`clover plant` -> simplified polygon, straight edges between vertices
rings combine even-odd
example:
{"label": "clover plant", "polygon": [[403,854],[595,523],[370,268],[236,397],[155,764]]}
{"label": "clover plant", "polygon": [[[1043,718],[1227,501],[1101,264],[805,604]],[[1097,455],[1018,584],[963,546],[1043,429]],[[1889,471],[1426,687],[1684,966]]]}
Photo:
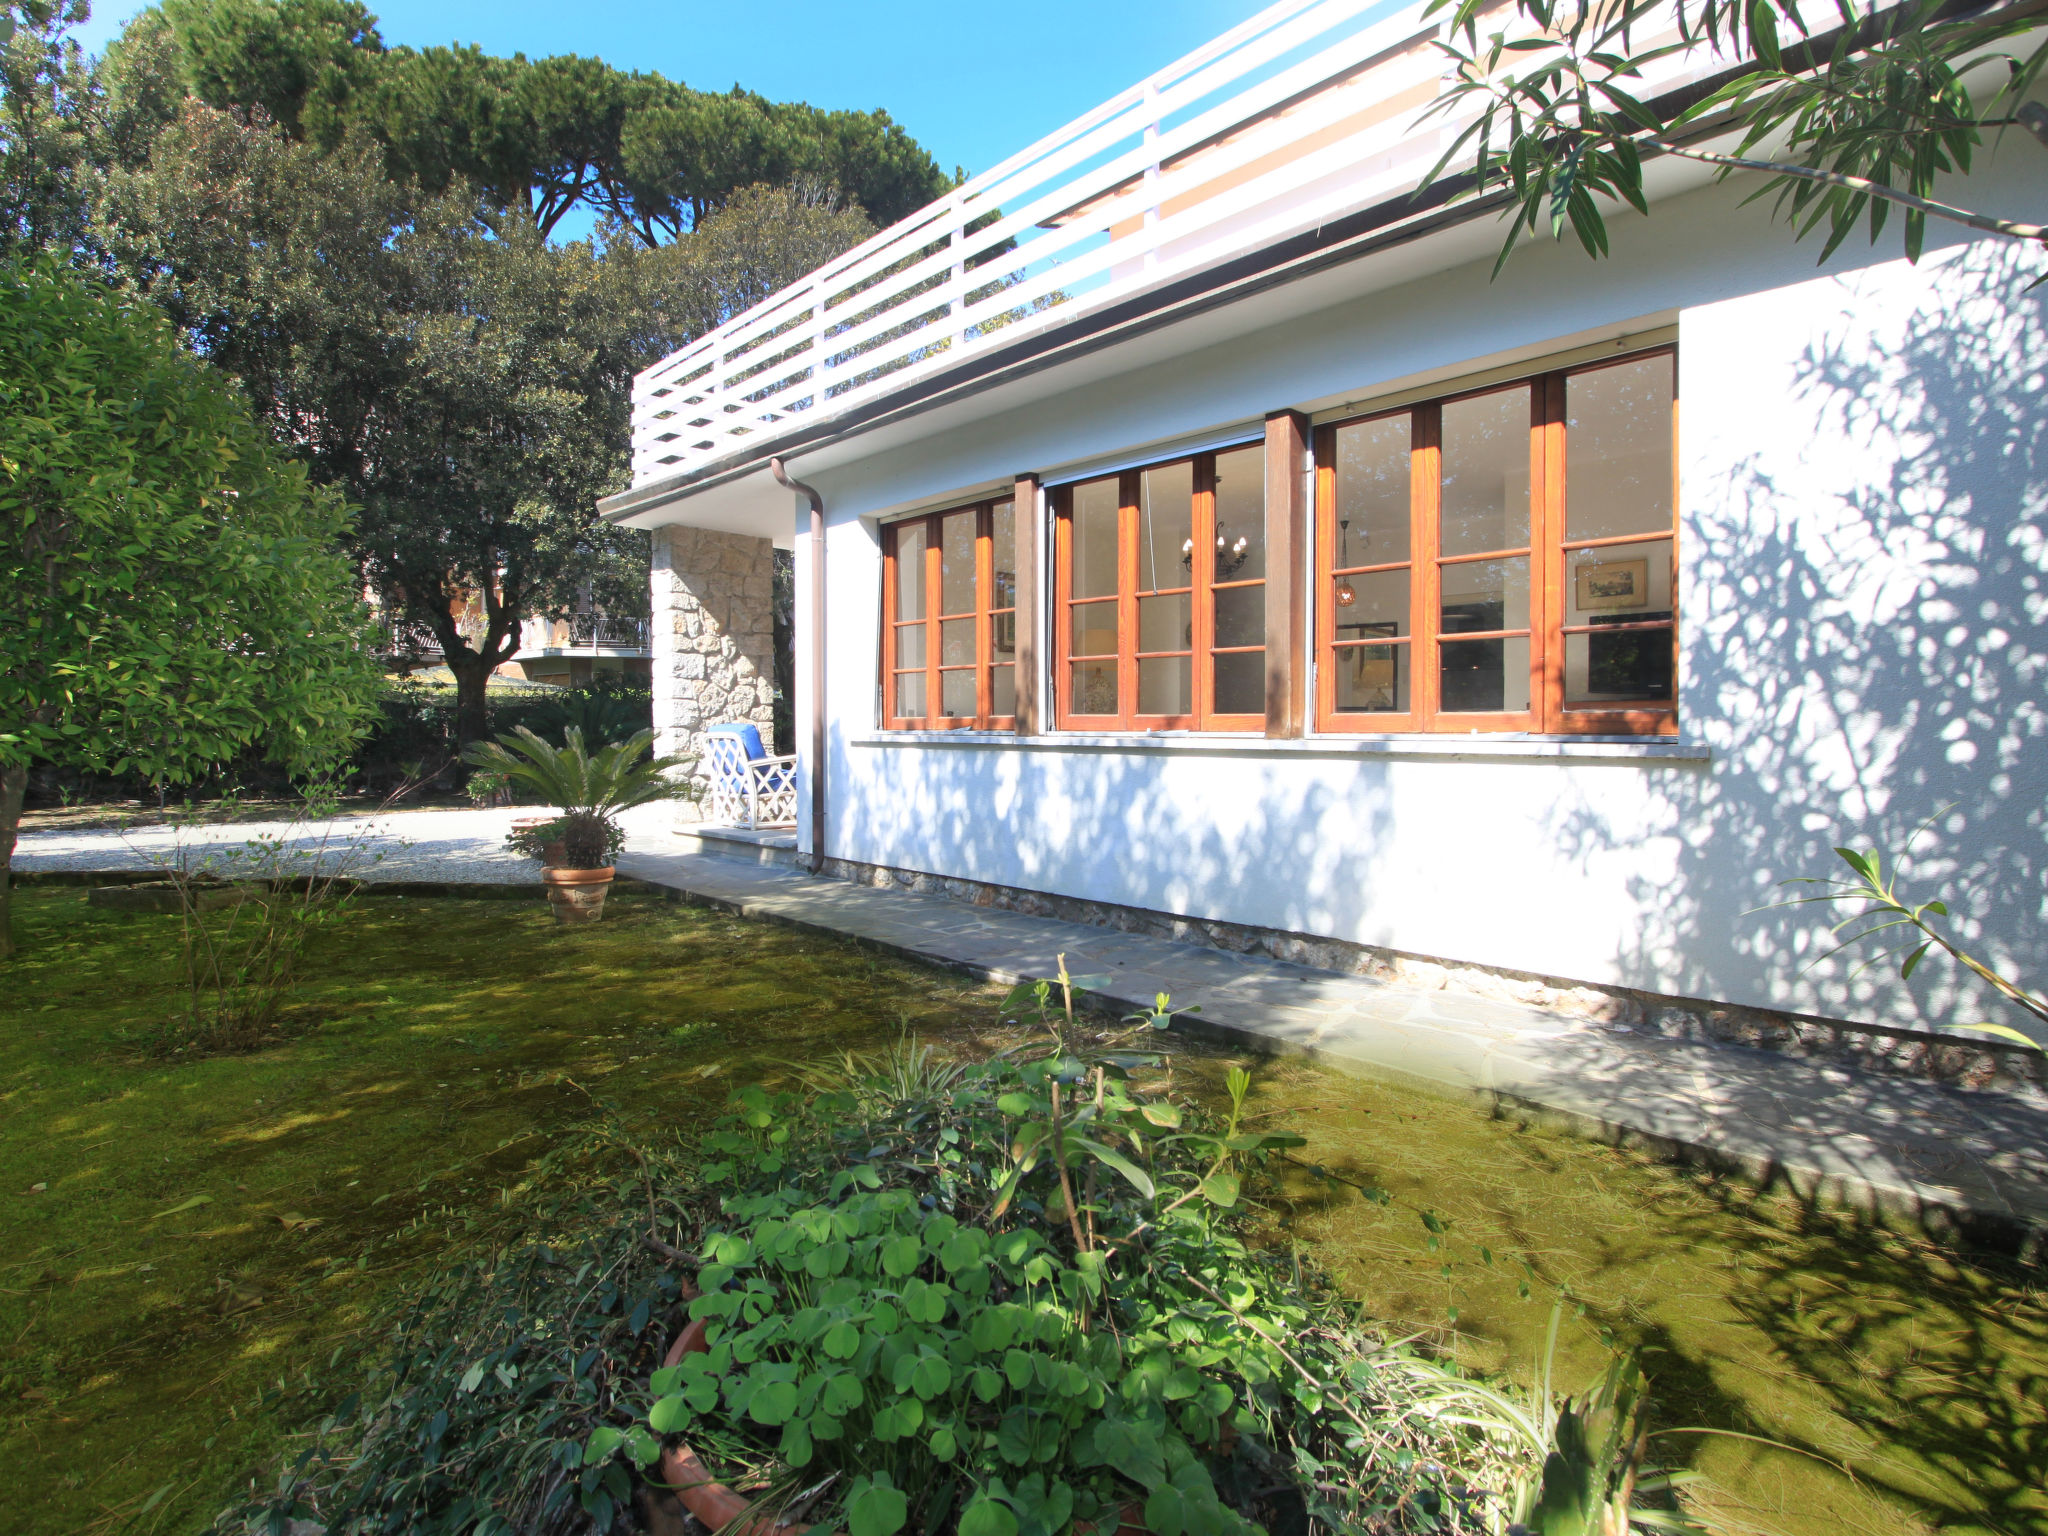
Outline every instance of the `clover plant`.
{"label": "clover plant", "polygon": [[772,1095],[751,1087],[704,1139],[704,1179],[724,1193],[721,1226],[706,1235],[690,1319],[705,1321],[708,1348],[652,1375],[642,1422],[604,1440],[646,1467],[659,1459],[657,1436],[677,1436],[721,1466],[770,1469],[769,1505],[825,1487],[850,1536],[956,1528],[964,1536],[1035,1536],[1140,1523],[1157,1536],[1246,1536],[1254,1527],[1219,1497],[1216,1470],[1243,1456],[1272,1458],[1265,1426],[1291,1376],[1277,1342],[1306,1316],[1259,1276],[1264,1264],[1218,1223],[1240,1200],[1244,1164],[1301,1138],[1239,1129],[1249,1077],[1231,1073],[1232,1110],[1223,1125],[1205,1125],[1132,1083],[1132,1071],[1159,1063],[1147,1053],[1081,1050],[1069,1016],[1040,1045],[949,1074],[907,1117],[895,1106],[897,1136],[858,1146],[856,1095]]}

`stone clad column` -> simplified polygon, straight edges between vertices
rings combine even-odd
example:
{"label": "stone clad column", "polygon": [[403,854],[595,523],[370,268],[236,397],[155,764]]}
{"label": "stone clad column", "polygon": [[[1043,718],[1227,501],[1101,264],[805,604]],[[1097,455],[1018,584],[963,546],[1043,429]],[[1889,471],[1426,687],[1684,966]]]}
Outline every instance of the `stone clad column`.
{"label": "stone clad column", "polygon": [[[653,713],[658,754],[694,754],[700,759],[691,775],[701,784],[709,781],[702,740],[704,729],[720,723],[751,721],[759,728],[765,750],[772,751],[774,672],[773,593],[773,545],[769,539],[676,526],[653,529],[651,579]],[[678,801],[678,821],[693,822],[700,816],[697,804]]]}

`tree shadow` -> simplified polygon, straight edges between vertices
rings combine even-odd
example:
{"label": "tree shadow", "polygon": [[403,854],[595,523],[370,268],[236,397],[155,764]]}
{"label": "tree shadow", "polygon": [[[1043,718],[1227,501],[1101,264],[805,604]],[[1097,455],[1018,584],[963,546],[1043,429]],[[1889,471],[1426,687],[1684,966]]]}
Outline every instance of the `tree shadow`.
{"label": "tree shadow", "polygon": [[[1712,746],[1712,770],[1668,779],[1654,829],[1678,850],[1664,870],[1639,862],[1626,883],[1641,921],[1617,954],[1618,969],[1654,990],[1748,1001],[1835,1017],[1920,1026],[2026,1022],[1955,968],[1930,964],[1902,986],[1893,966],[1857,970],[1862,954],[1816,964],[1842,911],[1757,911],[1796,893],[1781,882],[1841,870],[1833,844],[1912,851],[1905,867],[1916,899],[1945,896],[1965,945],[2009,974],[2037,968],[2048,875],[2048,633],[2048,323],[2018,247],[1982,242],[1930,256],[1909,276],[1900,263],[1815,280],[1767,297],[1786,306],[1786,339],[1746,332],[1757,379],[1790,378],[1789,400],[1763,385],[1747,415],[1721,396],[1687,457],[1712,471],[1686,474],[1687,633],[1684,658],[1688,727]],[[1582,863],[1613,854],[1619,830],[1604,807],[1584,800],[1560,811],[1552,832]],[[1739,344],[1707,337],[1698,353]]]}

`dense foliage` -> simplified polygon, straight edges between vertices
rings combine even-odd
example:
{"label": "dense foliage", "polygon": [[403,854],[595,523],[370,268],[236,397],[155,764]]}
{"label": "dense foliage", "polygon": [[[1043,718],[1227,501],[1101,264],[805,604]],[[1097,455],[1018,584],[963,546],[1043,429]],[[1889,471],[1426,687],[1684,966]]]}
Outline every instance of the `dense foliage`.
{"label": "dense foliage", "polygon": [[350,569],[336,547],[348,524],[341,502],[276,447],[219,375],[181,348],[160,314],[48,263],[0,266],[0,588],[8,597],[0,607],[0,900],[29,766],[38,762],[179,784],[252,747],[298,776],[334,768],[359,736],[378,682],[358,636],[364,618]]}
{"label": "dense foliage", "polygon": [[391,176],[437,193],[457,184],[476,187],[492,207],[548,232],[577,207],[609,215],[653,245],[691,229],[746,187],[808,179],[833,185],[883,223],[892,223],[940,195],[951,185],[930,156],[882,111],[827,111],[746,91],[703,92],[650,73],[620,71],[593,57],[493,57],[474,47],[387,48],[360,0],[168,0],[162,11],[192,93],[215,108],[262,112],[297,138],[328,148],[357,133],[378,143]]}
{"label": "dense foliage", "polygon": [[[825,112],[740,91],[714,95],[584,58],[496,59],[471,48],[388,49],[357,0],[175,0],[140,12],[101,58],[86,57],[68,33],[86,15],[83,0],[0,5],[14,32],[0,47],[0,247],[62,253],[155,300],[203,357],[235,378],[278,439],[361,512],[347,539],[359,573],[389,613],[435,631],[459,689],[461,741],[488,734],[487,678],[516,651],[526,618],[587,610],[622,616],[645,611],[647,535],[603,524],[594,503],[626,482],[628,386],[632,373],[942,192],[951,183],[885,113]],[[561,220],[579,207],[599,220],[591,238],[562,242]]]}
{"label": "dense foliage", "polygon": [[507,839],[516,850],[534,857],[551,842],[562,844],[567,869],[593,869],[610,865],[625,843],[618,815],[634,807],[687,796],[693,791],[689,782],[673,775],[695,759],[652,756],[653,729],[591,749],[579,724],[566,724],[558,746],[523,726],[491,743],[476,743],[465,751],[465,761],[513,788],[556,808],[560,814],[554,822]]}
{"label": "dense foliage", "polygon": [[[1296,1261],[1245,1241],[1269,1160],[1299,1139],[1246,1127],[1241,1073],[1223,1119],[1177,1099],[1157,1058],[1093,1042],[1055,1016],[1045,1043],[962,1068],[913,1045],[785,1091],[746,1087],[694,1148],[609,1144],[573,1200],[536,1210],[529,1237],[453,1270],[396,1313],[362,1390],[344,1401],[272,1495],[223,1522],[224,1531],[307,1517],[337,1536],[374,1531],[541,1533],[635,1528],[658,1487],[647,1470],[683,1441],[766,1511],[861,1536],[908,1530],[1030,1536],[1137,1521],[1160,1536],[1302,1530],[1306,1518],[1352,1532],[1479,1530],[1512,1465],[1504,1440],[1444,1407],[1448,1373],[1377,1337]],[[667,1345],[696,1321],[709,1347],[665,1368]],[[561,1159],[599,1159],[595,1143]]]}
{"label": "dense foliage", "polygon": [[[1442,48],[1451,67],[1434,110],[1476,111],[1426,180],[1444,182],[1453,197],[1505,193],[1509,223],[1502,264],[1525,232],[1573,233],[1591,255],[1607,251],[1606,212],[1617,201],[1647,213],[1643,167],[1663,156],[1765,177],[1752,198],[1771,197],[1799,236],[1824,229],[1823,261],[1863,224],[1875,243],[1894,212],[1902,219],[1906,255],[1918,259],[1930,217],[2048,248],[2048,225],[2021,222],[1947,202],[1949,181],[1969,172],[1986,135],[2016,128],[2048,145],[2048,107],[2027,99],[2048,60],[2048,23],[2037,6],[1959,6],[1928,0],[1879,9],[1837,0],[1810,13],[1793,0],[1641,0],[1575,7],[1548,0],[1520,0],[1505,9],[1485,0],[1430,0],[1423,14],[1448,20]],[[1704,45],[1713,47],[1725,66],[1705,81],[1654,100],[1644,87],[1644,71],[1672,54]],[[1445,174],[1475,155],[1473,173]]]}

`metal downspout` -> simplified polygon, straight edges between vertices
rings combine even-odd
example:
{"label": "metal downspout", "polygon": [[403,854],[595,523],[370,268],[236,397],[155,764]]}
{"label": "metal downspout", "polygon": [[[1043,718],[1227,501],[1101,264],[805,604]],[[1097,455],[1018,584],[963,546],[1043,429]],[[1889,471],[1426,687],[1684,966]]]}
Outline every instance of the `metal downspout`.
{"label": "metal downspout", "polygon": [[769,468],[775,480],[786,489],[808,500],[813,577],[811,592],[811,665],[812,669],[810,779],[809,787],[812,873],[824,874],[826,841],[826,706],[825,683],[826,647],[826,580],[824,507],[821,495],[812,487],[789,476],[780,457],[770,459]]}

